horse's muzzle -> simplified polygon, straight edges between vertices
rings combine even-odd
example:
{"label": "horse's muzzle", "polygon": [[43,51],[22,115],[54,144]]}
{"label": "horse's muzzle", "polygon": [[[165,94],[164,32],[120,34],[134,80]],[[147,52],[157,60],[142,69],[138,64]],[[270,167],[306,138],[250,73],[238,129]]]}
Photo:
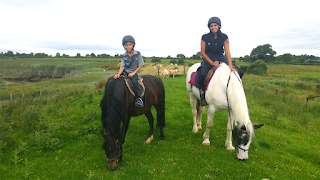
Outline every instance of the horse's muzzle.
{"label": "horse's muzzle", "polygon": [[117,159],[114,160],[109,162],[108,165],[109,170],[113,171],[116,170],[117,166]]}

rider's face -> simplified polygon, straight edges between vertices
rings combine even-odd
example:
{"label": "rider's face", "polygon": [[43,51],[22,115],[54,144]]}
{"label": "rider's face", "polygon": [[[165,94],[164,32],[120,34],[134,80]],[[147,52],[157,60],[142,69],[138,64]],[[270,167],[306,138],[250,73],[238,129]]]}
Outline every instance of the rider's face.
{"label": "rider's face", "polygon": [[210,29],[213,33],[217,33],[217,32],[219,29],[219,25],[216,23],[211,23],[210,25]]}

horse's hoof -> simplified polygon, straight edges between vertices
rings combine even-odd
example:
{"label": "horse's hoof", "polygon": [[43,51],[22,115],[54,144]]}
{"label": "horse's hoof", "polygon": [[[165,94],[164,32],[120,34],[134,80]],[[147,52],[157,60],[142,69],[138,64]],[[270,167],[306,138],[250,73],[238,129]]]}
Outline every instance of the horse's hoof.
{"label": "horse's hoof", "polygon": [[191,131],[194,133],[198,133],[198,128],[195,129],[195,128]]}
{"label": "horse's hoof", "polygon": [[236,150],[232,149],[234,150],[230,149],[228,151],[230,152],[234,152]]}
{"label": "horse's hoof", "polygon": [[154,140],[153,134],[152,136],[147,139],[146,142],[148,144],[153,140]]}
{"label": "horse's hoof", "polygon": [[210,145],[210,141],[207,139],[203,141],[202,144],[205,145]]}

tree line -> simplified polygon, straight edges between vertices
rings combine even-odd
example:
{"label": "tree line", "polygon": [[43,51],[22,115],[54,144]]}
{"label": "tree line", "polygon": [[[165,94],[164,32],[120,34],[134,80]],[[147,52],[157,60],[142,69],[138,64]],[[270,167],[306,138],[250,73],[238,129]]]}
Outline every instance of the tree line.
{"label": "tree line", "polygon": [[[66,54],[62,54],[62,56],[59,52],[54,56],[43,53],[37,53],[35,54],[32,52],[28,54],[26,53],[20,53],[18,52],[14,53],[13,51],[10,51],[6,52],[0,52],[0,58],[50,58],[48,57],[55,58],[119,58],[122,56],[118,54],[117,54],[113,56],[108,54],[100,54],[96,55],[95,53],[87,54],[83,56],[79,53],[78,52],[76,56],[70,56]],[[199,60],[202,58],[200,52],[197,53],[188,58],[183,54],[177,54],[177,56],[175,57],[167,56],[166,59],[190,59]],[[146,58],[154,58],[154,56],[152,57],[143,57]]]}
{"label": "tree line", "polygon": [[[249,63],[252,63],[258,60],[262,60],[267,63],[286,64],[292,64],[313,63],[320,63],[320,58],[313,55],[306,55],[308,54],[298,56],[287,53],[282,55],[276,56],[277,53],[272,48],[271,44],[266,44],[255,47],[250,54],[243,57],[237,58],[241,61]],[[108,54],[100,54],[96,55],[95,53],[87,54],[83,56],[79,53],[75,56],[70,56],[66,54],[60,54],[59,52],[54,56],[43,53],[37,53],[35,54],[31,52],[29,54],[9,51],[5,53],[1,52],[0,54],[0,58],[45,58],[49,57],[60,58],[119,58],[122,56],[118,54],[113,56]],[[197,53],[191,56],[192,57],[187,57],[183,54],[179,54],[175,57],[168,56],[164,59],[183,59],[200,60],[202,59],[201,52],[197,52]],[[159,57],[152,56],[154,57],[143,57],[148,58],[154,59]]]}
{"label": "tree line", "polygon": [[244,57],[240,57],[239,60],[245,62],[252,63],[258,60],[262,60],[267,63],[282,64],[293,64],[312,63],[320,63],[320,58],[313,55],[306,55],[308,54],[302,55],[298,55],[298,56],[287,53],[282,55],[276,56],[277,52],[273,50],[271,45],[269,44],[264,44],[266,45],[262,45],[258,46],[252,50],[250,55],[251,56],[247,55]]}

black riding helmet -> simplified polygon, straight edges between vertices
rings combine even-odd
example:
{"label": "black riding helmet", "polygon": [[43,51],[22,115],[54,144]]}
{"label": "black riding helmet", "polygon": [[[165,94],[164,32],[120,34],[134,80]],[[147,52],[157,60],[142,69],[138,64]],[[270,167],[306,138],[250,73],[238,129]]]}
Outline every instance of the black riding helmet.
{"label": "black riding helmet", "polygon": [[208,28],[210,28],[211,23],[216,23],[220,26],[218,27],[221,28],[221,20],[217,17],[211,17],[208,22]]}
{"label": "black riding helmet", "polygon": [[133,49],[135,45],[135,40],[134,39],[131,35],[127,35],[123,37],[122,43],[123,47],[125,47],[125,43],[130,42],[133,44]]}

